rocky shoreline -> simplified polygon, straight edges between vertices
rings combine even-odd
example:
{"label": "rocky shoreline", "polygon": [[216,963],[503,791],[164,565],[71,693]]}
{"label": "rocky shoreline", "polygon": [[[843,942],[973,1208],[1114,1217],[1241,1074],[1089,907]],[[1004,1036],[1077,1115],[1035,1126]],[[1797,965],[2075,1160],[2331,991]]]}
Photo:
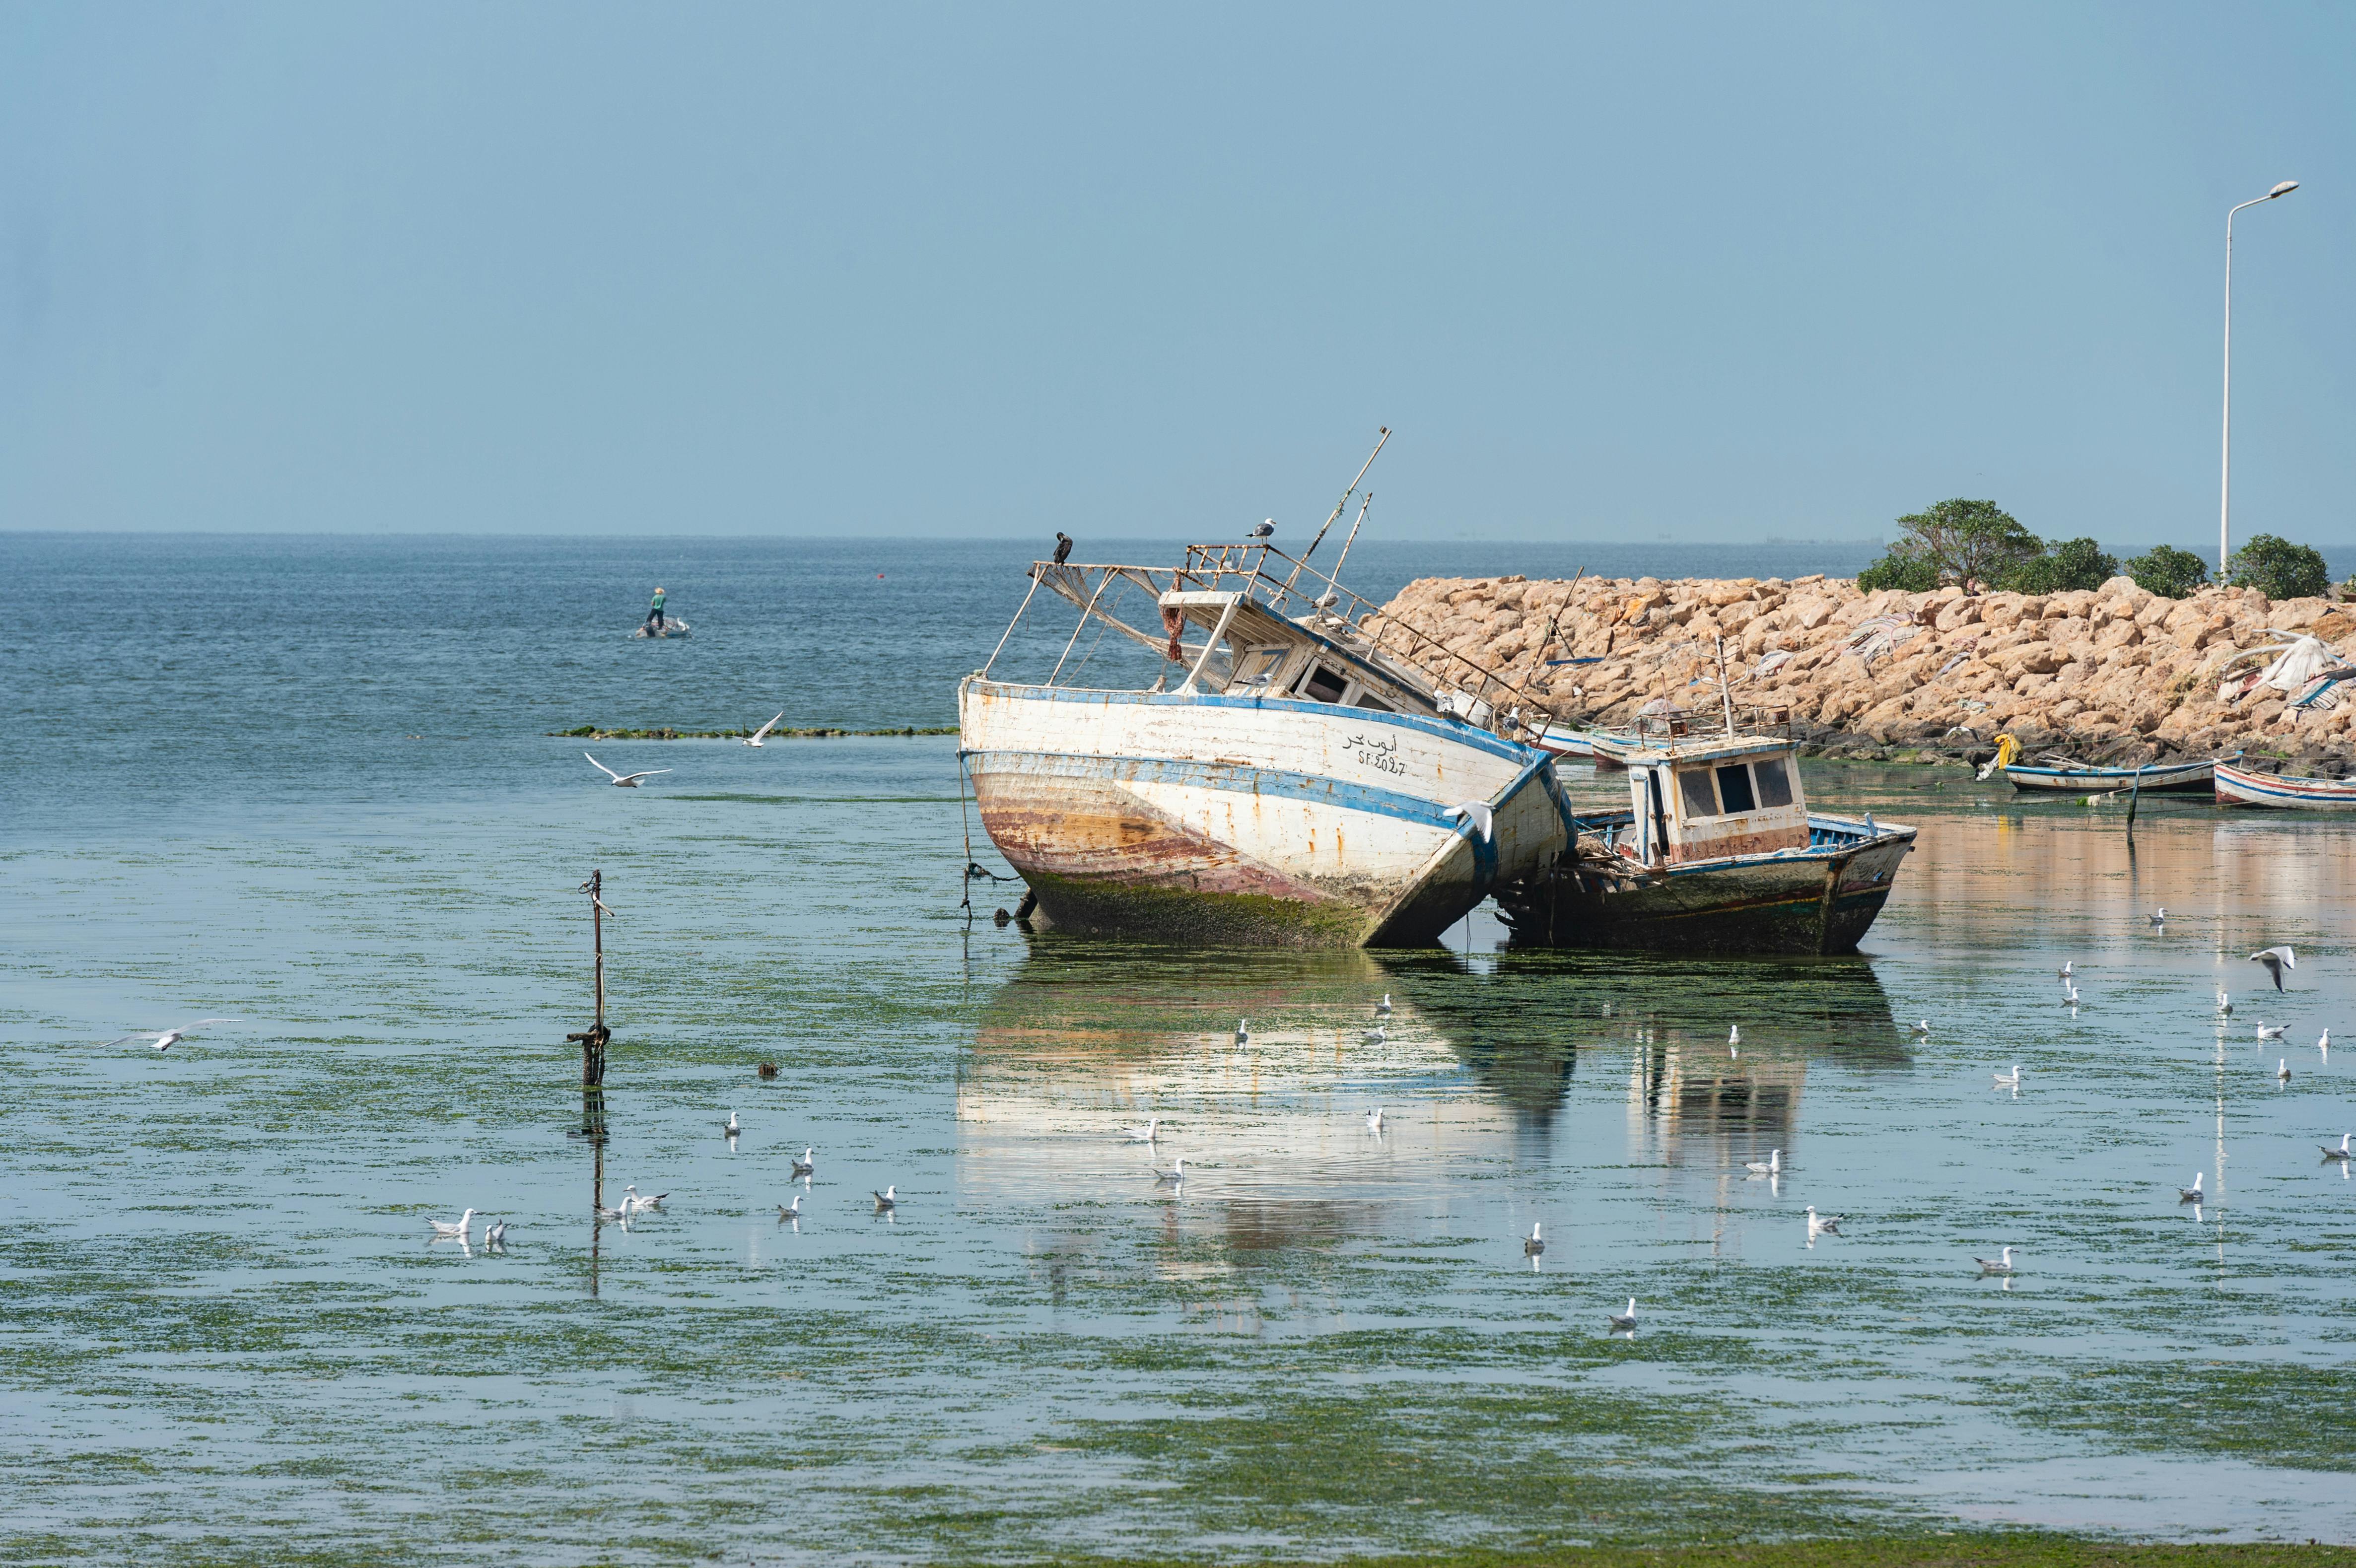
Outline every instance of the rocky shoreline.
{"label": "rocky shoreline", "polygon": [[2220,678],[2265,668],[2265,657],[2234,658],[2297,634],[2356,647],[2356,608],[2322,597],[2271,603],[2253,589],[2214,588],[2170,600],[2117,576],[2096,589],[2051,593],[1860,591],[1852,580],[1815,576],[1794,579],[1534,581],[1514,577],[1417,580],[1365,624],[1382,645],[1415,657],[1404,626],[1542,695],[1555,716],[1575,723],[1621,726],[1649,703],[1687,709],[1714,724],[1721,717],[1718,661],[1721,641],[1739,723],[1789,725],[1809,752],[1895,761],[1978,762],[1992,754],[1997,732],[2013,733],[2025,752],[2126,765],[2244,751],[2261,767],[2339,777],[2356,762],[2356,701],[2298,709],[2286,693],[2261,686],[2226,700]]}

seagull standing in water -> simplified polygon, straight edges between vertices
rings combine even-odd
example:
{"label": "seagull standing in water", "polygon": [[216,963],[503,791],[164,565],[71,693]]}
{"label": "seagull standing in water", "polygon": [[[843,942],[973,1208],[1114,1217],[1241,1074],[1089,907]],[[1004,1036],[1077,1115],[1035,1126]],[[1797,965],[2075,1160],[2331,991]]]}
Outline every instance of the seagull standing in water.
{"label": "seagull standing in water", "polygon": [[2216,1011],[2222,1017],[2230,1015],[2233,1009],[2233,1005],[2228,993],[2221,988],[2216,991]]}
{"label": "seagull standing in water", "polygon": [[1383,1132],[1384,1113],[1381,1108],[1376,1107],[1369,1110],[1366,1114],[1365,1120],[1367,1130],[1378,1136]]}
{"label": "seagull standing in water", "polygon": [[777,1206],[779,1221],[798,1223],[802,1215],[800,1207],[803,1194],[796,1193],[789,1204]]}
{"label": "seagull standing in water", "polygon": [[1987,1275],[2011,1275],[2017,1272],[2012,1264],[2013,1246],[2006,1245],[2002,1249],[1999,1258],[1995,1260],[1976,1258],[1980,1273]]}
{"label": "seagull standing in water", "polygon": [[1370,1045],[1379,1045],[1387,1042],[1387,1029],[1378,1022],[1376,1027],[1362,1035],[1362,1042]]}
{"label": "seagull standing in water", "polygon": [[1914,1033],[1920,1037],[1928,1037],[1932,1030],[1927,1019],[1921,1019],[1914,1027]]}
{"label": "seagull standing in water", "polygon": [[626,775],[618,773],[598,762],[594,756],[584,752],[584,756],[602,773],[605,773],[616,787],[637,787],[638,780],[674,770],[669,768],[642,771]]}
{"label": "seagull standing in water", "polygon": [[2021,1077],[2020,1064],[2015,1063],[2009,1074],[1992,1073],[1993,1087],[2008,1087],[2017,1092],[2020,1086]]}
{"label": "seagull standing in water", "polygon": [[116,1046],[141,1040],[149,1041],[156,1051],[166,1051],[183,1040],[190,1037],[198,1029],[208,1026],[241,1020],[234,1019],[207,1019],[172,1029],[142,1030],[108,1042],[108,1046]]}
{"label": "seagull standing in water", "polygon": [[1739,1024],[1730,1027],[1729,1040],[1730,1045],[1740,1045],[1740,1038]]}
{"label": "seagull standing in water", "polygon": [[1130,1141],[1137,1141],[1150,1144],[1155,1142],[1159,1118],[1150,1118],[1147,1124],[1131,1126],[1125,1129],[1127,1138]]}
{"label": "seagull standing in water", "polygon": [[1248,1027],[1248,1019],[1239,1019],[1233,1034],[1234,1044],[1239,1049],[1248,1046],[1250,1036]]}
{"label": "seagull standing in water", "polygon": [[2081,1002],[2081,994],[2072,983],[2064,982],[2064,1002],[2074,1009]]}
{"label": "seagull standing in water", "polygon": [[1156,1185],[1175,1187],[1181,1185],[1183,1179],[1183,1157],[1178,1157],[1173,1161],[1173,1168],[1167,1172],[1156,1172]]}
{"label": "seagull standing in water", "polygon": [[742,743],[747,746],[758,748],[764,746],[766,735],[782,720],[784,714],[781,709],[772,720],[763,725],[751,736],[744,740]]}
{"label": "seagull standing in water", "polygon": [[2328,1055],[2330,1040],[2330,1031],[2327,1028],[2320,1035],[2316,1044],[2324,1063],[2328,1063]]}
{"label": "seagull standing in water", "polygon": [[2345,1162],[2351,1159],[2351,1140],[2356,1134],[2343,1133],[2342,1142],[2337,1148],[2328,1146],[2319,1146],[2324,1159]]}
{"label": "seagull standing in water", "polygon": [[1845,1216],[1819,1216],[1812,1205],[1805,1210],[1810,1241],[1821,1234],[1840,1234],[1838,1227],[1845,1220]]}
{"label": "seagull standing in water", "polygon": [[2067,983],[2072,977],[2074,970],[2074,961],[2066,961],[2057,973],[2057,978]]}
{"label": "seagull standing in water", "polygon": [[1746,1162],[1746,1168],[1751,1179],[1771,1178],[1781,1175],[1781,1152],[1779,1147],[1772,1151],[1769,1162]]}
{"label": "seagull standing in water", "polygon": [[509,1221],[502,1220],[496,1225],[489,1228],[484,1235],[487,1247],[497,1250],[504,1248],[506,1232],[509,1227]]}
{"label": "seagull standing in water", "polygon": [[429,1221],[437,1239],[452,1239],[466,1240],[476,1211],[467,1208],[457,1221]]}
{"label": "seagull standing in water", "polygon": [[873,1192],[875,1212],[890,1212],[896,1210],[896,1184],[888,1184],[884,1190]]}
{"label": "seagull standing in water", "polygon": [[2147,917],[2147,923],[2154,927],[2164,927],[2168,915],[2165,906],[2161,906]]}
{"label": "seagull standing in water", "polygon": [[2291,1080],[2292,1074],[2286,1064],[2286,1058],[2278,1060],[2277,1079],[2279,1083],[2286,1083]]}
{"label": "seagull standing in water", "polygon": [[648,1197],[640,1197],[634,1184],[629,1184],[626,1189],[624,1210],[625,1214],[647,1211],[659,1211],[664,1200],[669,1195],[668,1191]]}
{"label": "seagull standing in water", "polygon": [[1544,1253],[1546,1244],[1541,1237],[1541,1222],[1534,1221],[1532,1232],[1524,1241],[1522,1249],[1525,1254],[1535,1258]]}
{"label": "seagull standing in water", "polygon": [[2281,1039],[2286,1030],[2286,1025],[2267,1025],[2262,1019],[2256,1026],[2255,1038],[2260,1041]]}
{"label": "seagull standing in water", "polygon": [[809,1177],[814,1172],[814,1148],[807,1145],[804,1153],[801,1157],[791,1157],[791,1175],[795,1177]]}
{"label": "seagull standing in water", "polygon": [[736,1113],[732,1109],[729,1118],[721,1128],[725,1136],[734,1140],[744,1131],[738,1122]]}
{"label": "seagull standing in water", "polygon": [[1610,1331],[1633,1333],[1637,1326],[1637,1310],[1635,1298],[1631,1296],[1625,1312],[1609,1315]]}
{"label": "seagull standing in water", "polygon": [[2296,968],[2294,949],[2286,944],[2266,948],[2249,955],[2249,961],[2264,964],[2278,992],[2284,989],[2283,972],[2286,968]]}
{"label": "seagull standing in water", "polygon": [[2190,1188],[2179,1189],[2179,1201],[2199,1204],[2206,1200],[2202,1189],[2203,1173],[2196,1171],[2193,1182]]}
{"label": "seagull standing in water", "polygon": [[1390,994],[1386,992],[1374,1009],[1376,1014],[1382,1016],[1387,1016],[1392,1012],[1393,1008]]}

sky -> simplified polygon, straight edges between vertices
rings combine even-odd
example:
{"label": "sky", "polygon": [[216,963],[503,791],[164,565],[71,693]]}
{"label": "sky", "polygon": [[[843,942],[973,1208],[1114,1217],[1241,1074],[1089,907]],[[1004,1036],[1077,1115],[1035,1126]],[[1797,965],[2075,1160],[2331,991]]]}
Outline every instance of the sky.
{"label": "sky", "polygon": [[2215,549],[2225,208],[2291,178],[2302,188],[2235,221],[2234,533],[2355,541],[2356,7],[2343,5],[966,5],[250,4],[24,4],[0,8],[0,529],[1224,538],[1272,516],[1281,542],[1313,531],[1387,425],[1368,527],[1397,539],[1860,539],[1944,496],[1992,497],[2040,535]]}

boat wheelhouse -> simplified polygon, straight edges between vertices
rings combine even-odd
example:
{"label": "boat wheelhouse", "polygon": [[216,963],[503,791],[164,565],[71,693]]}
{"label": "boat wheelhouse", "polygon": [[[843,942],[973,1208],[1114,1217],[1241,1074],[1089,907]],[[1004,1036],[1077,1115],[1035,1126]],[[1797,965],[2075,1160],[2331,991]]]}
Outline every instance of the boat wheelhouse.
{"label": "boat wheelhouse", "polygon": [[1518,942],[1545,945],[1701,951],[1836,954],[1853,951],[1883,906],[1916,829],[1811,812],[1793,745],[1787,738],[1758,735],[1693,738],[1660,733],[1618,752],[1628,772],[1632,807],[1624,812],[1577,814],[1572,843],[1545,869],[1498,891],[1498,901]]}
{"label": "boat wheelhouse", "polygon": [[[1189,546],[1176,568],[1034,561],[1023,606],[987,666],[959,684],[960,749],[986,832],[1029,887],[1024,912],[1053,927],[1178,940],[1299,944],[1408,945],[1430,943],[1503,882],[1531,874],[1569,841],[1569,816],[1546,752],[1525,740],[1519,718],[1537,706],[1514,681],[1445,649],[1270,544]],[[1048,653],[1025,619],[1042,587],[1080,613],[1044,677],[1008,678],[998,667]]]}

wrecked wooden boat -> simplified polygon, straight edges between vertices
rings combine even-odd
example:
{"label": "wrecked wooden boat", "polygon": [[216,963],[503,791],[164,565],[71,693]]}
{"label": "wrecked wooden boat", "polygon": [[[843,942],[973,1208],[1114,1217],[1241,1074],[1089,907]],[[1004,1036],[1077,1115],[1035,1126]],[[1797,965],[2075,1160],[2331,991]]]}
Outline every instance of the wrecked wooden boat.
{"label": "wrecked wooden boat", "polygon": [[1630,772],[1631,810],[1575,816],[1573,842],[1538,871],[1499,888],[1497,901],[1517,944],[1734,953],[1844,954],[1852,952],[1882,909],[1916,829],[1810,812],[1792,742],[1785,738],[1734,735],[1693,739],[1663,733],[1619,754]]}
{"label": "wrecked wooden boat", "polygon": [[1981,769],[1979,778],[2000,773],[2017,792],[2084,795],[2121,791],[2158,794],[2208,795],[2212,792],[2212,772],[2220,762],[2229,763],[2241,757],[2239,751],[2223,759],[2197,759],[2138,768],[2087,764],[2056,754],[2043,757],[2039,764],[2026,764],[2014,760],[2020,754],[2017,741],[2010,734],[1999,734],[1997,757]]}
{"label": "wrecked wooden boat", "polygon": [[[1538,707],[1517,685],[1380,617],[1379,609],[1269,544],[1188,546],[1178,567],[1033,562],[1023,605],[987,666],[959,684],[960,751],[990,840],[1029,886],[1023,912],[1042,926],[1190,942],[1389,946],[1430,944],[1500,885],[1539,870],[1569,842],[1570,816],[1547,752],[1525,740],[1518,716]],[[1079,611],[1079,620],[1044,677],[1016,680],[997,673],[1040,588]],[[1046,646],[1033,636],[1030,656],[1044,664]]]}

